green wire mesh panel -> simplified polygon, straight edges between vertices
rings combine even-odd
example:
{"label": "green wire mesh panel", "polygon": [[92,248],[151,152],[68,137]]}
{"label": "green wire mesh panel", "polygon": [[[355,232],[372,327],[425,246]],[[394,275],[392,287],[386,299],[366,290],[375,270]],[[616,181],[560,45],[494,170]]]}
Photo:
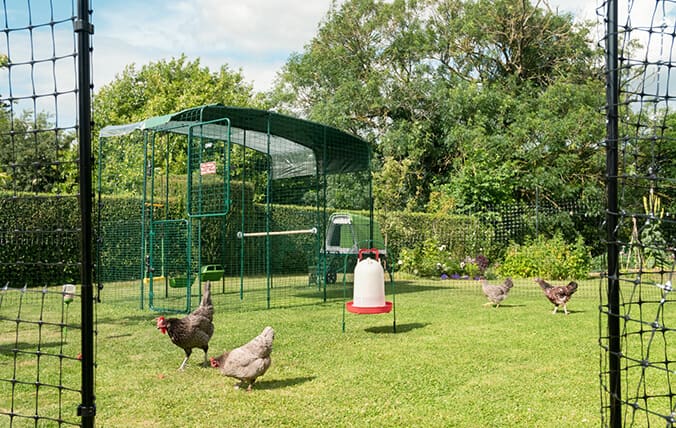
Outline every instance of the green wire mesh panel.
{"label": "green wire mesh panel", "polygon": [[[190,128],[188,143],[188,215],[195,216],[226,215],[229,209],[230,198],[229,194],[230,190],[229,180],[230,172],[230,129],[227,125],[227,121],[223,121],[223,126],[209,128],[205,125],[194,126]],[[211,137],[203,135],[208,132]]]}
{"label": "green wire mesh panel", "polygon": [[104,290],[105,301],[134,298],[128,294],[129,287],[138,285],[138,281],[143,277],[144,268],[141,263],[142,227],[140,219],[134,220],[111,220],[102,225],[99,231],[97,255],[97,283],[106,284]]}
{"label": "green wire mesh panel", "polygon": [[[293,164],[289,163],[289,169],[274,168],[267,151],[293,152],[296,145],[289,141],[259,133],[240,133],[234,134],[242,144],[233,153],[233,162],[239,165],[233,172],[235,179],[243,181],[238,206],[233,208],[232,222],[238,225],[236,238],[239,264],[234,272],[239,274],[235,287],[233,304],[248,307],[261,308],[299,304],[303,300],[296,300],[300,290],[305,291],[308,286],[308,266],[312,265],[317,247],[318,234],[310,232],[317,229],[317,202],[304,200],[305,193],[316,190],[317,182],[315,176],[304,176],[273,179],[274,175],[290,175]],[[312,156],[310,151],[304,156]]]}
{"label": "green wire mesh panel", "polygon": [[152,270],[152,275],[148,271],[144,282],[148,284],[149,306],[154,309],[170,311],[183,312],[189,309],[189,298],[192,284],[196,277],[190,262],[190,241],[188,235],[189,229],[187,220],[154,221],[147,256],[149,263],[152,259],[152,265],[148,264],[148,270]]}
{"label": "green wire mesh panel", "polygon": [[135,304],[139,304],[141,282],[145,275],[146,267],[144,260],[144,233],[147,233],[148,223],[143,221],[143,211],[152,208],[143,204],[142,192],[144,180],[144,163],[143,134],[137,133],[124,138],[113,137],[100,141],[97,150],[97,163],[96,174],[97,178],[96,231],[97,238],[96,255],[96,280],[101,288],[101,301],[109,303],[126,301]]}
{"label": "green wire mesh panel", "polygon": [[[359,211],[368,216],[371,205],[369,164],[370,148],[363,140],[330,127],[260,110],[211,105],[198,107],[132,124],[104,128],[101,132],[102,145],[117,139],[114,159],[129,163],[134,162],[140,172],[121,178],[129,192],[143,197],[142,222],[144,243],[158,220],[187,219],[188,258],[191,271],[199,285],[208,278],[212,283],[212,299],[221,309],[265,308],[325,301],[328,294],[324,280],[326,267],[324,246],[328,215],[336,211]],[[142,257],[150,256],[150,265],[157,270],[156,248],[151,256],[143,244]],[[103,166],[103,179],[121,179],[105,168],[114,168],[114,163]],[[201,287],[193,287],[189,299],[198,296]],[[114,186],[101,183],[101,189]],[[312,274],[321,281],[310,281]],[[134,150],[122,149],[137,144]]]}

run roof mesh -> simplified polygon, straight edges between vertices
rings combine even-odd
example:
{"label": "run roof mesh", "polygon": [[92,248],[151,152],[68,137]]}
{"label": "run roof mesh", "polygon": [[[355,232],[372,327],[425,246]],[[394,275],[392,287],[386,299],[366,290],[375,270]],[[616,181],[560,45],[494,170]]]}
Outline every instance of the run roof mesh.
{"label": "run roof mesh", "polygon": [[370,156],[370,148],[367,142],[360,138],[329,126],[268,111],[250,108],[232,107],[216,104],[187,109],[176,113],[149,118],[139,122],[123,125],[107,126],[100,131],[100,137],[122,136],[136,131],[167,132],[188,135],[191,131],[194,136],[216,139],[227,139],[229,135],[231,142],[267,154],[271,158],[272,177],[276,179],[323,174],[337,174],[369,170]]}

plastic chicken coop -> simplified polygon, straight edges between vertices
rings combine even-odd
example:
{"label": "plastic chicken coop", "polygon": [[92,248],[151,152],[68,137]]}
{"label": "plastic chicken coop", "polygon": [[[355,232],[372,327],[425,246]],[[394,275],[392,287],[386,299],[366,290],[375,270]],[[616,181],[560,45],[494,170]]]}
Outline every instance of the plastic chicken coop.
{"label": "plastic chicken coop", "polygon": [[[140,304],[156,310],[186,312],[194,305],[203,281],[211,281],[213,298],[226,302],[228,307],[264,307],[293,305],[327,297],[327,277],[333,252],[326,239],[327,230],[334,225],[329,217],[335,212],[359,214],[359,237],[365,248],[382,239],[378,227],[374,233],[371,190],[370,147],[364,140],[332,127],[267,111],[218,105],[206,105],[130,124],[104,127],[100,132],[98,156],[98,222],[97,275],[105,298],[140,297]],[[308,266],[319,279],[308,284]],[[357,254],[352,241],[349,251]]]}
{"label": "plastic chicken coop", "polygon": [[386,261],[387,249],[378,222],[370,217],[353,213],[334,213],[329,217],[325,240],[325,244],[323,248],[326,269],[320,269],[310,266],[309,279],[310,283],[316,283],[321,273],[325,273],[325,281],[330,284],[335,283],[339,274],[344,274],[353,272],[358,259],[359,249],[370,248],[378,248],[381,260]]}

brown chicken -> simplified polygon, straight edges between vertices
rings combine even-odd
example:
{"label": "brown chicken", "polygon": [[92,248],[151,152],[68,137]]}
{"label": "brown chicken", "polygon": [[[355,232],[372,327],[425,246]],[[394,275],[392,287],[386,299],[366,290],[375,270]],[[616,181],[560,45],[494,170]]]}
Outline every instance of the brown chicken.
{"label": "brown chicken", "polygon": [[489,302],[485,303],[484,306],[489,305],[495,305],[496,308],[499,307],[500,303],[507,298],[509,292],[513,285],[511,278],[506,278],[502,285],[495,285],[489,284],[485,277],[480,277],[479,281],[481,282],[482,290],[486,297],[488,298]]}
{"label": "brown chicken", "polygon": [[212,368],[219,368],[221,373],[226,376],[237,379],[241,382],[234,387],[238,389],[248,382],[247,391],[251,391],[256,379],[264,374],[271,364],[271,358],[272,346],[275,333],[272,327],[267,326],[260,335],[241,347],[225,352],[220,356],[215,358],[210,358]]}
{"label": "brown chicken", "polygon": [[553,286],[540,278],[536,278],[535,282],[539,284],[545,295],[551,303],[555,305],[555,307],[552,313],[555,314],[559,307],[563,307],[565,315],[568,315],[567,304],[571,298],[571,297],[576,291],[578,287],[577,283],[573,281],[569,282],[567,286]]}
{"label": "brown chicken", "polygon": [[192,313],[182,318],[166,318],[161,316],[156,319],[157,323],[157,328],[164,334],[168,334],[173,343],[185,351],[185,357],[178,370],[183,370],[192,352],[192,348],[201,348],[204,352],[204,365],[208,367],[207,356],[209,342],[214,332],[213,317],[214,308],[211,300],[210,289],[210,282],[206,281],[204,288],[204,292],[199,307],[195,309]]}

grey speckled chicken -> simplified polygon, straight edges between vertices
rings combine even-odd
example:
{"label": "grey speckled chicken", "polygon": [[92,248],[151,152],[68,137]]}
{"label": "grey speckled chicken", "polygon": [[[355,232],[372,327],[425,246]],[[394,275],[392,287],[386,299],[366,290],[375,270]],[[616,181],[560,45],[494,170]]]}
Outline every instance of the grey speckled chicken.
{"label": "grey speckled chicken", "polygon": [[496,308],[499,307],[500,303],[506,299],[510,290],[513,286],[512,278],[506,278],[502,285],[495,285],[489,284],[485,277],[481,277],[479,280],[482,286],[482,290],[485,295],[489,301],[483,306],[490,305],[495,305]]}
{"label": "grey speckled chicken", "polygon": [[272,327],[267,326],[260,335],[241,347],[225,352],[218,357],[214,357],[210,358],[211,366],[219,369],[222,374],[226,376],[238,379],[240,383],[234,387],[239,389],[244,383],[248,383],[247,391],[251,391],[256,379],[264,374],[271,364],[271,356],[273,341],[275,333]]}
{"label": "grey speckled chicken", "polygon": [[192,348],[201,348],[204,352],[204,365],[208,367],[207,356],[209,342],[214,332],[213,317],[214,308],[211,300],[210,287],[210,282],[206,281],[204,288],[204,292],[199,307],[195,309],[192,313],[182,318],[166,318],[161,316],[156,319],[156,327],[164,334],[168,334],[172,342],[177,346],[183,349],[185,353],[185,357],[178,370],[183,370],[192,352]]}

